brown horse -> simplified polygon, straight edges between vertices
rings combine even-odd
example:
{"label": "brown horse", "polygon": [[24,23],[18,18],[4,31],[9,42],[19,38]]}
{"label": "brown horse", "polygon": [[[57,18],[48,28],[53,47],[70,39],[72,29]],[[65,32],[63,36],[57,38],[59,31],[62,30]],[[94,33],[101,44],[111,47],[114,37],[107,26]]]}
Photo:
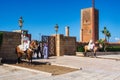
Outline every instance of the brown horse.
{"label": "brown horse", "polygon": [[94,55],[96,58],[96,52],[101,49],[103,48],[102,44],[98,44],[96,47],[95,45],[93,49],[88,49],[88,45],[85,45],[84,48],[85,51],[84,56],[87,56],[87,53],[88,51],[93,52],[92,57]]}
{"label": "brown horse", "polygon": [[29,48],[25,51],[23,51],[20,47],[20,46],[19,44],[16,48],[17,58],[18,56],[17,61],[17,63],[20,63],[21,62],[21,58],[24,54],[26,56],[26,60],[27,58],[31,64],[32,62],[32,56],[34,51],[38,46],[38,45],[37,41],[34,41],[34,40],[30,42]]}

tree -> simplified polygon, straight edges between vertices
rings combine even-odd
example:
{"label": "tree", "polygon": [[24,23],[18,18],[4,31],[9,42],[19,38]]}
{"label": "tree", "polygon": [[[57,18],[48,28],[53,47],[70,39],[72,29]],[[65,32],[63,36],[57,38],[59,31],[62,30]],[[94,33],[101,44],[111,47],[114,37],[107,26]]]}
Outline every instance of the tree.
{"label": "tree", "polygon": [[105,40],[107,36],[107,28],[105,26],[103,30],[102,31],[102,32],[105,36]]}
{"label": "tree", "polygon": [[111,38],[111,34],[108,30],[106,35],[108,39],[108,43],[109,41],[110,36]]}
{"label": "tree", "polygon": [[109,29],[108,31],[106,27],[105,26],[103,30],[102,31],[102,32],[105,36],[106,41],[108,37],[108,41],[109,43],[109,39],[111,36],[111,32],[110,34]]}
{"label": "tree", "polygon": [[100,50],[105,51],[106,51],[106,46],[107,48],[106,41],[105,39],[100,39],[99,38],[98,43],[102,45],[102,49]]}

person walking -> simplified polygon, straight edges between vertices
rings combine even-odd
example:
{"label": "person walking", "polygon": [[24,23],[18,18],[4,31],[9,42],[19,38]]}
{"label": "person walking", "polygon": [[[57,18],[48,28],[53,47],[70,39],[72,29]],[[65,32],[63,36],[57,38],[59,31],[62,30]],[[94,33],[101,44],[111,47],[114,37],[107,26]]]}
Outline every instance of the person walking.
{"label": "person walking", "polygon": [[44,59],[48,59],[48,44],[46,43],[44,43],[43,51]]}

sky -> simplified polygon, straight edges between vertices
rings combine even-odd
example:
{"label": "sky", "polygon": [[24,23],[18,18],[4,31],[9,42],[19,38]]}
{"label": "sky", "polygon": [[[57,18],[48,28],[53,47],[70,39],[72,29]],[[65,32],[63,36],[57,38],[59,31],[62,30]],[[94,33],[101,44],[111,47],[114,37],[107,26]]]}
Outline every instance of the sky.
{"label": "sky", "polygon": [[[32,39],[34,39],[39,40],[41,35],[50,35],[55,34],[55,30],[54,28],[57,23],[59,27],[58,32],[58,34],[62,34],[65,35],[65,27],[68,26],[70,27],[70,36],[73,36],[77,38],[77,41],[80,41],[80,36],[81,20],[81,9],[88,8],[92,6],[92,0],[0,0],[0,31],[8,31],[19,30],[20,28],[18,24],[18,19],[19,21],[20,16],[22,16],[24,21],[22,30],[23,29],[26,30],[28,30],[31,35],[32,33]],[[99,39],[104,38],[104,36],[101,31],[106,27],[110,32],[111,33],[110,42],[116,42],[120,40],[120,0],[95,0],[95,8],[99,10]]]}

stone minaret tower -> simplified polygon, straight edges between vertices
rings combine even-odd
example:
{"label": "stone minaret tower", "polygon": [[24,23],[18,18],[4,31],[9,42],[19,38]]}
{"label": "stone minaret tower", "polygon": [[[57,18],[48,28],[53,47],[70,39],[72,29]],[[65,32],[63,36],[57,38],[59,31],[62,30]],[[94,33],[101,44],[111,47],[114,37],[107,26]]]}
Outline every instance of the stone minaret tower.
{"label": "stone minaret tower", "polygon": [[99,38],[99,13],[97,9],[95,9],[94,4],[94,0],[92,0],[92,7],[90,8],[82,9],[81,12],[81,23],[80,36],[81,42],[89,42],[90,39],[94,40],[92,41],[97,41]]}

